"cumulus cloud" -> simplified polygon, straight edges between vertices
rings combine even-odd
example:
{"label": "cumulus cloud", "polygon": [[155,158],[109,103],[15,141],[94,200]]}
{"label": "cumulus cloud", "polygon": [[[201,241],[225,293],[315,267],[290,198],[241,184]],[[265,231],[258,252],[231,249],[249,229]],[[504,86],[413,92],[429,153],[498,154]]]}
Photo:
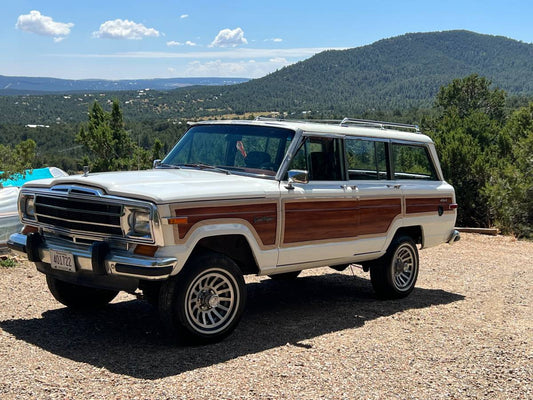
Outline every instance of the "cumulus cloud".
{"label": "cumulus cloud", "polygon": [[122,39],[132,39],[139,40],[145,37],[160,37],[160,32],[153,28],[147,28],[142,24],[127,20],[117,19],[107,21],[100,25],[100,27],[98,31],[93,32],[93,36],[97,38]]}
{"label": "cumulus cloud", "polygon": [[209,47],[236,47],[239,45],[248,43],[247,39],[244,36],[244,31],[239,27],[233,30],[229,29],[224,29],[219,32]]}
{"label": "cumulus cloud", "polygon": [[45,36],[50,36],[55,37],[54,41],[59,42],[66,36],[70,34],[70,30],[75,25],[72,23],[55,22],[51,17],[43,15],[38,11],[32,10],[29,14],[21,15],[17,18],[16,28],[25,31]]}
{"label": "cumulus cloud", "polygon": [[189,15],[187,14],[182,14],[180,17],[180,19],[185,19],[189,17]]}

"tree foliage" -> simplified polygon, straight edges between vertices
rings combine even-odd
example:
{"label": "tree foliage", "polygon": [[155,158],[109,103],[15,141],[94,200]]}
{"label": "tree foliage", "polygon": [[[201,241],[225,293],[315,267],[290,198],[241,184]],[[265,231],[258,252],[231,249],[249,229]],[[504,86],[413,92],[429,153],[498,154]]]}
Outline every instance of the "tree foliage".
{"label": "tree foliage", "polygon": [[150,165],[150,153],[134,143],[129,132],[125,130],[122,113],[118,102],[116,99],[112,104],[112,109],[110,113],[104,111],[101,105],[95,101],[89,111],[88,122],[85,126],[82,125],[76,138],[76,141],[82,144],[88,150],[89,155],[84,158],[83,162],[89,164],[91,170],[97,171],[127,170],[148,168]]}
{"label": "tree foliage", "polygon": [[32,164],[35,158],[36,143],[33,140],[29,139],[19,143],[13,147],[0,144],[0,188],[2,180],[8,179],[14,175],[19,174],[25,175],[25,171],[32,168]]}
{"label": "tree foliage", "polygon": [[491,82],[485,78],[474,74],[462,79],[455,79],[448,86],[442,87],[437,96],[435,106],[440,113],[431,131],[438,150],[444,175],[455,188],[460,209],[458,217],[458,225],[483,227],[496,225],[506,232],[511,232],[519,236],[532,236],[533,201],[533,178],[531,173],[533,166],[533,103],[516,111],[507,119],[505,112],[505,92],[491,88]]}

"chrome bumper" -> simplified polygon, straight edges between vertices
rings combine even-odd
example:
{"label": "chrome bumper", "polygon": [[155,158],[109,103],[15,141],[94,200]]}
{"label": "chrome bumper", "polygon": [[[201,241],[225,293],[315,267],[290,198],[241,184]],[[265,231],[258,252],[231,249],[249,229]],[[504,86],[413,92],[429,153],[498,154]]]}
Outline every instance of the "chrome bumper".
{"label": "chrome bumper", "polygon": [[165,258],[147,257],[133,254],[124,250],[110,249],[106,242],[96,242],[89,246],[82,246],[62,240],[45,239],[38,233],[32,233],[28,235],[18,233],[11,235],[7,243],[8,247],[17,252],[22,253],[28,257],[29,261],[51,264],[50,250],[54,250],[69,253],[73,255],[77,273],[82,272],[88,272],[99,276],[108,275],[130,277],[147,280],[160,280],[169,277],[177,262],[176,258],[169,257]]}
{"label": "chrome bumper", "polygon": [[453,230],[448,240],[447,239],[447,243],[451,245],[460,240],[460,232],[457,230]]}

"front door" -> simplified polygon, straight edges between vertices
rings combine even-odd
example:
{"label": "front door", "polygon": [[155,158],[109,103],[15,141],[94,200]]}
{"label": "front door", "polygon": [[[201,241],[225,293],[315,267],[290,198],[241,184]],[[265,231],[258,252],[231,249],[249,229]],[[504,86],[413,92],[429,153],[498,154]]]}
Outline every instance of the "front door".
{"label": "front door", "polygon": [[282,266],[300,263],[315,263],[319,265],[325,260],[341,262],[353,254],[352,238],[356,236],[359,221],[355,191],[348,184],[345,174],[342,139],[330,137],[319,137],[307,136],[288,169],[308,170],[309,183],[294,183],[292,188],[287,188],[283,181],[281,187],[281,210],[283,218],[278,266]]}

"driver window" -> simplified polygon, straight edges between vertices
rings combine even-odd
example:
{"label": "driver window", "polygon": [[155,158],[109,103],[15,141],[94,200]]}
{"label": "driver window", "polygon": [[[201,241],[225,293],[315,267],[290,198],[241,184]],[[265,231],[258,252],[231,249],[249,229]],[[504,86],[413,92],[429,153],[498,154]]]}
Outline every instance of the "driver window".
{"label": "driver window", "polygon": [[342,171],[341,144],[339,139],[329,138],[307,137],[292,161],[289,169],[296,169],[309,171],[309,181],[331,181],[342,180]]}

